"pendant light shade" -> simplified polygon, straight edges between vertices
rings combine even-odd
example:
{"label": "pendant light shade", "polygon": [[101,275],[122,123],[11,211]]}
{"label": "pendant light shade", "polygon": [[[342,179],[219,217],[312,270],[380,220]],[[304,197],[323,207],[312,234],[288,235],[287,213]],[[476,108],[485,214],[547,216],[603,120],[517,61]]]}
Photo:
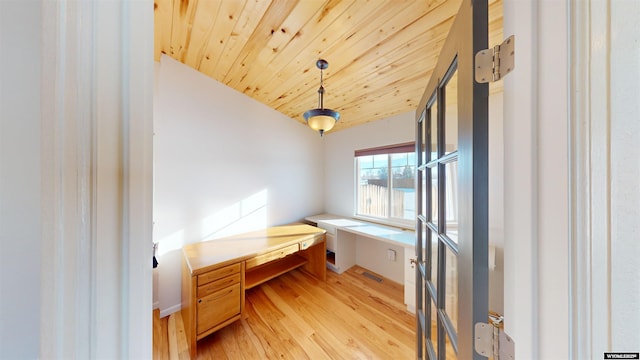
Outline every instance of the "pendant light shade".
{"label": "pendant light shade", "polygon": [[303,116],[309,127],[319,132],[322,137],[325,132],[331,130],[340,118],[339,112],[329,109],[325,109],[323,105],[324,88],[323,85],[323,72],[328,66],[328,61],[321,59],[316,62],[316,66],[320,69],[321,76],[320,77],[320,86],[318,90],[319,97],[318,108],[306,111]]}

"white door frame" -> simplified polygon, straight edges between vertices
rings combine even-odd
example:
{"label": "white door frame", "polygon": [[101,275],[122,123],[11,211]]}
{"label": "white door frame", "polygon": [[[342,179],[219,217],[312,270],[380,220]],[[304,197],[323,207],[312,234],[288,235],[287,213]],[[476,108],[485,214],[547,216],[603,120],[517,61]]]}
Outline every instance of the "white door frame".
{"label": "white door frame", "polygon": [[634,1],[600,0],[551,0],[535,2],[516,0],[504,0],[504,34],[516,34],[516,66],[514,72],[505,78],[504,90],[505,308],[505,329],[515,340],[517,358],[601,358],[605,351],[637,351],[640,340],[640,287],[636,262],[640,252],[637,242],[640,190],[637,185],[640,169],[637,153],[640,131],[637,115],[640,105],[640,83],[627,80],[640,75],[638,44],[640,32],[634,21],[640,14],[640,4]]}
{"label": "white door frame", "polygon": [[569,32],[567,21],[569,17],[567,1],[559,0],[538,1],[504,0],[504,36],[516,35],[516,69],[504,79],[504,290],[505,330],[515,341],[517,359],[569,358],[569,257],[568,150],[568,56]]}
{"label": "white door frame", "polygon": [[640,4],[634,1],[571,1],[571,73],[570,90],[571,200],[571,324],[572,357],[577,359],[602,358],[604,352],[640,352],[640,271],[637,266],[640,249],[638,245],[640,202],[640,161],[637,156],[640,128],[637,115],[640,110],[640,84],[629,79],[637,79],[640,73],[640,54],[637,50],[640,32],[634,21],[640,14]]}
{"label": "white door frame", "polygon": [[152,186],[153,24],[153,1],[59,1],[42,1],[42,89],[41,94],[42,254],[40,353],[41,358],[114,358],[147,359],[152,357],[152,240],[151,236]]}

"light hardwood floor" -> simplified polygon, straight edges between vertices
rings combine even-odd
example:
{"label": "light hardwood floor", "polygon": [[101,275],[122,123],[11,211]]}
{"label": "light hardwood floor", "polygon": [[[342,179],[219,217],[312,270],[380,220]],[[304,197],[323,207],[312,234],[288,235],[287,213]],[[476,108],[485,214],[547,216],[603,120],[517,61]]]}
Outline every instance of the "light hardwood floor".
{"label": "light hardwood floor", "polygon": [[[246,318],[230,325],[198,342],[198,359],[385,359],[415,359],[415,316],[407,312],[403,300],[403,286],[387,279],[378,282],[363,275],[364,269],[356,266],[340,275],[327,271],[327,281],[322,283],[301,270],[294,270],[246,292]],[[154,314],[154,359],[169,359],[188,358],[182,321],[179,312],[159,320],[157,310]]]}

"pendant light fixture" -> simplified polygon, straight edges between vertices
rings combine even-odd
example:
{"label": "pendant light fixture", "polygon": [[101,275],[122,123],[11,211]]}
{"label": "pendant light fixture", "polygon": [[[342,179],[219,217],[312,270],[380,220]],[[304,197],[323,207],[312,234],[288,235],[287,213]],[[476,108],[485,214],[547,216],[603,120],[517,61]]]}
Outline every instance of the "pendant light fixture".
{"label": "pendant light fixture", "polygon": [[325,59],[320,59],[316,62],[316,66],[320,69],[320,86],[318,90],[319,98],[319,103],[318,108],[306,111],[303,116],[309,127],[310,127],[314,130],[319,131],[321,138],[325,132],[331,130],[340,118],[339,112],[331,109],[325,109],[323,105],[323,97],[324,93],[323,80],[323,70],[328,69],[328,63]]}

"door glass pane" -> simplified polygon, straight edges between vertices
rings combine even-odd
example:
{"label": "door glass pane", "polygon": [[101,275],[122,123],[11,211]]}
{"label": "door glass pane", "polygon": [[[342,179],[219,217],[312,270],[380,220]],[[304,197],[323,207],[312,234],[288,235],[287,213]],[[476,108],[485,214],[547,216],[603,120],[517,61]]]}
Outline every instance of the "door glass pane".
{"label": "door glass pane", "polygon": [[415,208],[416,201],[415,194],[415,183],[414,179],[416,159],[414,151],[409,153],[401,153],[391,154],[392,187],[391,196],[391,205],[392,217],[401,219],[412,220],[416,218]]}
{"label": "door glass pane", "polygon": [[448,81],[444,90],[445,92],[445,103],[446,101],[444,126],[445,140],[445,154],[458,150],[458,125],[457,94],[458,83],[457,74],[457,69]]}
{"label": "door glass pane", "polygon": [[426,117],[426,108],[422,115],[421,121],[419,127],[421,139],[421,145],[420,143],[422,154],[422,163],[418,165],[426,164],[429,160],[428,146],[429,142],[428,134],[429,132],[428,121]]}
{"label": "door glass pane", "polygon": [[430,267],[431,271],[429,279],[437,291],[437,284],[438,262],[438,246],[439,242],[437,234],[435,232],[431,232],[431,246],[430,263]]}
{"label": "door glass pane", "polygon": [[427,202],[428,197],[427,196],[429,190],[430,190],[427,186],[427,176],[430,169],[426,168],[422,170],[420,170],[422,175],[421,193],[422,199],[422,204],[421,215],[425,216],[425,219],[429,219],[427,217],[428,213],[427,210],[429,205]]}
{"label": "door glass pane", "polygon": [[438,105],[436,100],[432,106],[430,110],[430,125],[429,123],[431,145],[430,149],[431,155],[430,160],[434,160],[438,157],[437,153],[438,149],[438,128],[437,113]]}
{"label": "door glass pane", "polygon": [[446,257],[445,262],[446,266],[445,293],[445,300],[444,309],[456,332],[458,331],[458,266],[456,254],[447,246],[445,246],[446,250]]}
{"label": "door glass pane", "polygon": [[431,343],[437,358],[437,343],[438,345],[437,338],[437,313],[435,303],[431,300],[428,301],[431,303],[431,310],[430,315],[431,313],[430,322],[431,322],[430,327],[430,336],[429,338],[431,342]]}
{"label": "door glass pane", "polygon": [[[428,235],[429,231],[425,224],[421,224],[422,232],[422,247],[421,252],[422,250],[422,256],[419,260],[426,262],[428,259],[428,244],[429,246],[428,239]],[[426,276],[426,271],[425,274]]]}
{"label": "door glass pane", "polygon": [[445,211],[446,217],[445,228],[445,232],[447,236],[457,243],[458,239],[458,166],[458,162],[457,160],[449,162],[445,164]]}
{"label": "door glass pane", "polygon": [[457,359],[457,355],[452,345],[448,335],[445,334],[446,357],[447,360],[453,360]]}
{"label": "door glass pane", "polygon": [[431,175],[431,189],[430,187],[431,195],[431,213],[430,222],[437,226],[438,224],[438,183],[438,165],[430,169]]}

